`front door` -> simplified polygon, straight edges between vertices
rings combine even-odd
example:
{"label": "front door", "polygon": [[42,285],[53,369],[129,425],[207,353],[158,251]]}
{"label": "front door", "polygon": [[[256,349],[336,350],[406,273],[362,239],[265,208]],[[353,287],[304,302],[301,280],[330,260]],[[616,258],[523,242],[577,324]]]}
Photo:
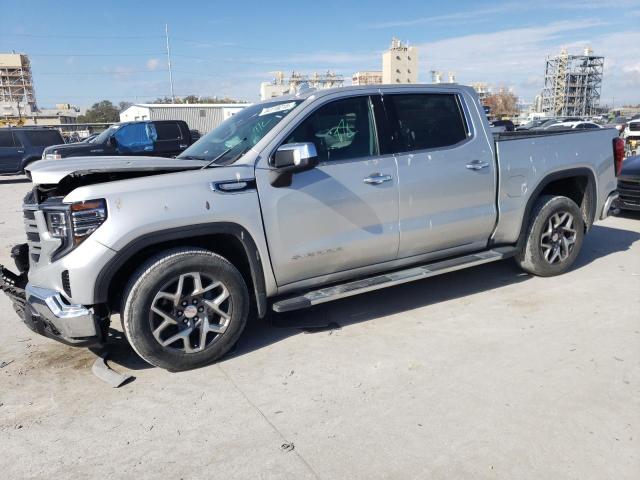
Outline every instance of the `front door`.
{"label": "front door", "polygon": [[0,130],[0,173],[14,173],[20,169],[20,165],[24,152],[24,148],[20,143],[18,137],[9,129],[5,128]]}
{"label": "front door", "polygon": [[462,97],[457,93],[437,93],[385,94],[383,98],[395,140],[394,150],[397,156],[400,200],[399,206],[400,236],[399,258],[431,253],[442,256],[485,248],[494,227],[497,213],[495,205],[496,179],[496,168],[492,151],[480,125],[473,126],[469,114]]}
{"label": "front door", "polygon": [[398,247],[398,187],[396,161],[392,154],[380,155],[378,146],[372,101],[368,95],[335,100],[324,104],[310,114],[294,128],[283,143],[310,142],[315,144],[318,153],[320,164],[311,171],[294,174],[291,186],[276,188],[269,183],[270,167],[266,165],[257,167],[256,176],[265,230],[273,269],[279,286],[302,280],[328,275],[395,259]]}

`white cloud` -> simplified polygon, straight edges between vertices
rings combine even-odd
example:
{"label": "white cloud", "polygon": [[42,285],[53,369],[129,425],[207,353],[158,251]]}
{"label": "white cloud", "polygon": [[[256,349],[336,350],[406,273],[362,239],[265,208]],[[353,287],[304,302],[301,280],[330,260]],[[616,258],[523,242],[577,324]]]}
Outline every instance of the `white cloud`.
{"label": "white cloud", "polygon": [[[585,46],[590,46],[596,54],[605,56],[605,70],[602,95],[604,104],[613,96],[622,101],[640,101],[640,87],[638,83],[637,58],[632,50],[640,41],[640,31],[633,31],[610,33],[600,33],[606,22],[593,19],[578,20],[557,22],[544,26],[512,29],[482,34],[474,34],[456,37],[420,44],[422,81],[431,81],[428,72],[432,70],[454,71],[460,84],[482,81],[497,85],[513,86],[517,94],[525,100],[531,100],[542,88],[546,55],[555,55],[564,46],[572,53],[580,53]],[[566,41],[567,35],[580,34],[581,40]]]}
{"label": "white cloud", "polygon": [[146,65],[147,69],[153,71],[157,69],[159,65],[160,61],[156,58],[151,58],[147,60]]}

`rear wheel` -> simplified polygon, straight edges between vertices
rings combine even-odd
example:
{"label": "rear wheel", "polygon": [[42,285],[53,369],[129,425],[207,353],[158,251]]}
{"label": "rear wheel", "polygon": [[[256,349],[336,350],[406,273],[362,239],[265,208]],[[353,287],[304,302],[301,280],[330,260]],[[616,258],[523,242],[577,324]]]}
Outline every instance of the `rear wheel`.
{"label": "rear wheel", "polygon": [[153,365],[170,370],[177,371],[200,367],[216,360],[229,351],[238,339],[245,326],[249,307],[248,291],[242,276],[236,268],[224,258],[207,250],[197,249],[177,249],[162,253],[146,262],[133,276],[125,293],[122,314],[123,329],[134,350],[145,360]]}
{"label": "rear wheel", "polygon": [[525,243],[523,248],[516,257],[517,264],[524,270],[537,276],[551,276],[563,273],[569,269],[579,254],[584,235],[584,224],[580,208],[570,199],[563,196],[554,196],[548,195],[539,197],[532,212],[529,226],[527,230]]}

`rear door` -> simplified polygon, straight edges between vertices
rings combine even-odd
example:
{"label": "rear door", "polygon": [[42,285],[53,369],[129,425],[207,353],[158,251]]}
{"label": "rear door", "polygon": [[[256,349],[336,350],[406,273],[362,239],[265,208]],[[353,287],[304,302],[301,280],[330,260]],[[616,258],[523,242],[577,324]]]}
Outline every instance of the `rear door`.
{"label": "rear door", "polygon": [[494,227],[497,213],[495,205],[496,185],[496,170],[493,154],[481,125],[474,125],[463,97],[458,92],[439,93],[384,94],[383,98],[389,117],[394,139],[394,149],[398,163],[400,240],[399,258],[430,253],[441,256],[484,248]]}
{"label": "rear door", "polygon": [[157,155],[162,156],[169,156],[176,155],[181,152],[189,146],[188,132],[185,133],[181,127],[180,123],[175,121],[154,121],[153,124],[155,126],[156,138],[154,142],[154,150]]}
{"label": "rear door", "polygon": [[20,144],[18,138],[12,130],[7,128],[0,129],[0,173],[13,173],[19,170],[22,157],[25,149]]}
{"label": "rear door", "polygon": [[37,159],[41,157],[45,148],[49,146],[63,144],[64,140],[59,131],[54,129],[34,129],[32,130],[23,130],[22,134],[25,139],[25,143],[28,145],[26,154],[27,154],[30,160]]}
{"label": "rear door", "polygon": [[398,187],[396,161],[392,154],[380,154],[373,104],[370,95],[332,99],[317,107],[288,132],[280,144],[303,142],[315,143],[320,163],[315,169],[293,175],[292,185],[285,187],[275,187],[270,184],[271,168],[266,157],[256,170],[256,178],[267,241],[272,264],[278,285],[283,286],[297,281],[334,274],[396,259],[398,244]]}

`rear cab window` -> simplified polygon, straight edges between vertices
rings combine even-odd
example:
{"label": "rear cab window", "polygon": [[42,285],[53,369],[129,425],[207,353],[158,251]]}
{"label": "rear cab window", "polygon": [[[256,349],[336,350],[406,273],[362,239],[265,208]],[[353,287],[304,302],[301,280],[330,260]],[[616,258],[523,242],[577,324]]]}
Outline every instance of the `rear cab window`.
{"label": "rear cab window", "polygon": [[389,107],[391,120],[390,125],[395,141],[394,151],[403,152],[452,147],[469,139],[470,132],[459,96],[453,93],[418,93],[416,94],[392,94],[383,96],[385,104]]}

